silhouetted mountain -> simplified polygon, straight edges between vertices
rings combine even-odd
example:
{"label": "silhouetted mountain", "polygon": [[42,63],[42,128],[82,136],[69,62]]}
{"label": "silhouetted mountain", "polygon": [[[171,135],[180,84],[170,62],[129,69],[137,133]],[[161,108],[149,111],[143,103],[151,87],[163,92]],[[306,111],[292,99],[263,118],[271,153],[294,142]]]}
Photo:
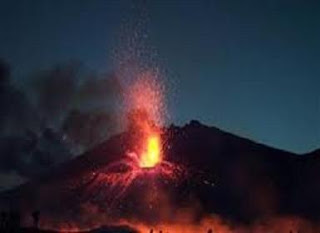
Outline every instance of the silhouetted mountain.
{"label": "silhouetted mountain", "polygon": [[[181,208],[195,199],[201,206],[200,216],[213,213],[234,221],[250,222],[259,218],[277,215],[293,215],[315,220],[320,218],[320,183],[317,178],[320,177],[320,150],[304,155],[299,155],[269,147],[202,124],[196,121],[192,121],[183,127],[171,126],[164,130],[165,152],[167,160],[184,166],[189,174],[176,185],[164,184],[165,188],[170,194],[176,208]],[[104,199],[98,199],[95,195],[108,197],[115,194],[104,192],[103,185],[96,183],[95,172],[111,163],[124,157],[127,150],[132,147],[130,138],[132,134],[128,132],[113,137],[86,153],[64,164],[40,179],[21,186],[16,189],[1,194],[1,206],[21,208],[26,214],[33,208],[41,209],[43,215],[61,219],[65,218],[71,221],[80,222],[85,225],[90,218],[81,218],[82,210],[96,205],[95,213],[105,213],[115,219],[120,216],[152,221],[158,217],[152,215],[155,210],[140,210],[138,198],[146,195],[142,184],[136,184],[121,201],[120,205],[110,213],[109,206],[105,206]]]}

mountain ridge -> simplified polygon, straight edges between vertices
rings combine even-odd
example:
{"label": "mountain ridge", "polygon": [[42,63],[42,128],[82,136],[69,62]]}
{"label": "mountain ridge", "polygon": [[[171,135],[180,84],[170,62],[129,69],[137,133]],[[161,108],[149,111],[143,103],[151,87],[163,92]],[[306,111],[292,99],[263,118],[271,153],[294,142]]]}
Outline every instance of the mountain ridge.
{"label": "mountain ridge", "polygon": [[[270,147],[260,143],[225,132],[215,127],[210,127],[193,120],[184,126],[171,126],[163,130],[164,146],[164,152],[167,160],[184,166],[193,171],[203,174],[197,181],[193,177],[181,184],[177,189],[172,191],[173,198],[179,198],[179,191],[189,190],[185,196],[192,195],[201,203],[203,214],[216,213],[225,218],[235,221],[248,222],[268,216],[277,215],[295,215],[312,220],[320,219],[320,202],[317,197],[320,193],[320,184],[314,177],[320,177],[320,157],[318,151],[301,155]],[[46,176],[34,182],[30,182],[15,189],[0,194],[0,204],[9,199],[28,209],[33,205],[45,209],[47,202],[56,198],[58,204],[62,200],[69,199],[73,194],[68,192],[64,193],[65,183],[69,180],[77,184],[79,177],[84,177],[125,156],[126,152],[130,147],[130,132],[126,132],[113,137],[80,156],[64,164]],[[92,180],[88,179],[79,184],[80,190],[86,187],[85,181],[91,184]],[[209,186],[200,182],[209,180],[215,185]]]}

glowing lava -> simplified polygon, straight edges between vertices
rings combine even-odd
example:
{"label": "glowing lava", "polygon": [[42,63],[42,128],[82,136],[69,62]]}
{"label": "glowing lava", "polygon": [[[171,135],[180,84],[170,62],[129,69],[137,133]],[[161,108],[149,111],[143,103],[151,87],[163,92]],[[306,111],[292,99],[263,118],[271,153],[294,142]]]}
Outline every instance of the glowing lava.
{"label": "glowing lava", "polygon": [[161,129],[155,125],[154,121],[150,119],[150,114],[144,109],[135,109],[130,112],[128,117],[129,123],[129,131],[132,136],[131,141],[132,145],[130,150],[131,150],[128,154],[137,164],[138,168],[153,168],[160,164],[163,160],[163,155],[161,135]]}
{"label": "glowing lava", "polygon": [[161,162],[161,143],[160,136],[158,135],[152,135],[147,138],[146,146],[145,150],[140,157],[139,162],[139,166],[142,168],[150,168],[154,167]]}

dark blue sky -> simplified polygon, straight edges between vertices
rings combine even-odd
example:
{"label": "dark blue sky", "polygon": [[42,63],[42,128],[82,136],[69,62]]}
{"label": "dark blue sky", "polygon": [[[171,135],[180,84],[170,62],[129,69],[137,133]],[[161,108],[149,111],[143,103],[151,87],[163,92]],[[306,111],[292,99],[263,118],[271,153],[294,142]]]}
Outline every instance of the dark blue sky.
{"label": "dark blue sky", "polygon": [[[150,40],[161,56],[161,65],[168,70],[169,78],[174,85],[169,91],[170,113],[174,122],[182,124],[192,119],[197,119],[207,124],[280,148],[295,152],[306,152],[320,147],[320,44],[320,1],[299,1],[291,0],[253,1],[245,0],[179,1],[161,0],[148,2]],[[93,0],[87,1],[37,0],[29,1],[3,0],[0,4],[0,25],[1,29],[0,42],[0,56],[12,65],[17,83],[26,83],[27,74],[35,70],[73,59],[80,60],[93,69],[104,71],[112,71],[111,52],[116,44],[121,20],[130,18],[131,1],[115,1]]]}

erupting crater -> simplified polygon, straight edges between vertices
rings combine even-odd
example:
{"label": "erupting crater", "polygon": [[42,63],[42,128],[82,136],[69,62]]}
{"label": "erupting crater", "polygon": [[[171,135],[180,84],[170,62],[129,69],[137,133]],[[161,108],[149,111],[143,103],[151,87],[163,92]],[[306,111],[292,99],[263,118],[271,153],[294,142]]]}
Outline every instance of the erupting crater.
{"label": "erupting crater", "polygon": [[[144,195],[149,194],[153,197],[148,201],[143,199],[142,201],[146,210],[150,204],[150,200],[156,201],[159,192],[165,184],[173,184],[179,181],[185,172],[183,167],[178,164],[166,160],[163,138],[163,120],[164,106],[161,86],[151,74],[147,72],[125,89],[125,107],[127,119],[126,126],[127,130],[125,140],[125,152],[124,156],[106,166],[94,171],[93,178],[93,182],[87,186],[88,192],[98,204],[102,203],[107,204],[111,213],[117,211],[117,209],[124,205],[124,202],[138,190],[143,190]],[[165,195],[163,190],[162,195]]]}

